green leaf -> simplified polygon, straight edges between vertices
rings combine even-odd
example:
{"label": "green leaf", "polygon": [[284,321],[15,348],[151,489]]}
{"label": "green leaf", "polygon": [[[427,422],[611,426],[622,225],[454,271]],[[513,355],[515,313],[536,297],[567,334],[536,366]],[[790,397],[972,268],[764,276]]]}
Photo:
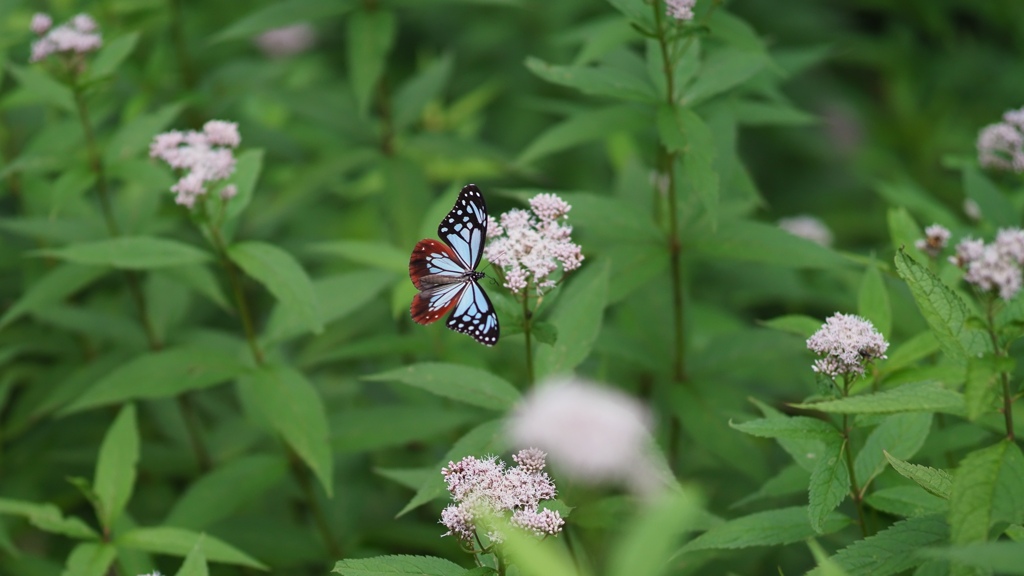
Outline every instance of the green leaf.
{"label": "green leaf", "polygon": [[686,106],[693,106],[736,87],[752,77],[768,65],[770,61],[765,54],[731,46],[725,46],[709,52],[694,82],[684,90],[682,101]]}
{"label": "green leaf", "polygon": [[190,483],[187,489],[175,502],[163,525],[197,530],[201,530],[238,512],[243,506],[256,500],[259,496],[278,484],[288,475],[288,465],[282,458],[264,455],[253,455],[231,460]]}
{"label": "green leaf", "polygon": [[858,314],[870,321],[881,334],[891,334],[892,318],[892,311],[889,296],[882,276],[877,266],[873,264],[867,266],[860,287],[858,295]]}
{"label": "green leaf", "polygon": [[117,550],[113,545],[106,543],[83,542],[78,544],[73,548],[66,561],[64,574],[79,576],[103,576],[107,574],[117,556]]}
{"label": "green leaf", "polygon": [[[313,281],[313,289],[320,306],[320,319],[326,325],[345,317],[353,312],[361,309],[394,282],[394,274],[387,272],[369,270],[342,274]],[[264,341],[269,342],[279,342],[300,335],[305,331],[303,325],[297,321],[296,317],[289,314],[286,306],[280,305],[273,310],[264,333]]]}
{"label": "green leaf", "polygon": [[313,471],[330,497],[333,493],[333,461],[329,441],[329,432],[323,402],[316,388],[299,372],[289,367],[269,365],[251,372],[240,379],[239,385],[248,388],[258,410],[287,443]]}
{"label": "green leaf", "polygon": [[609,262],[605,260],[593,263],[576,274],[564,289],[548,319],[557,331],[558,339],[554,345],[539,347],[536,352],[535,368],[538,377],[571,371],[588,357],[600,331],[608,298],[609,272]]}
{"label": "green leaf", "polygon": [[702,511],[697,502],[682,491],[669,490],[641,511],[623,530],[623,536],[612,549],[608,561],[609,567],[606,573],[612,576],[630,576],[641,574],[648,576],[657,576],[665,573],[671,565],[672,552],[676,549],[679,538],[685,533],[695,530]]}
{"label": "green leaf", "polygon": [[825,451],[811,475],[809,485],[809,505],[807,510],[811,526],[817,533],[821,534],[831,514],[847,496],[850,490],[850,477],[843,455],[843,451],[848,448],[846,443],[836,440],[825,443]]}
{"label": "green leaf", "polygon": [[803,315],[794,315],[796,314],[777,317],[769,320],[758,321],[760,324],[773,329],[792,334],[807,339],[822,327],[822,322],[818,319]]}
{"label": "green leaf", "polygon": [[913,457],[923,445],[931,429],[932,416],[930,412],[897,414],[886,417],[871,433],[857,454],[854,465],[855,476],[862,491],[869,485],[872,479],[884,470],[886,463],[885,451],[896,458],[905,460]]}
{"label": "green leaf", "polygon": [[106,268],[82,266],[73,264],[57,265],[50,270],[29,287],[6,311],[0,319],[0,329],[26,314],[48,306],[62,300],[95,281],[107,272]]}
{"label": "green leaf", "polygon": [[713,220],[717,220],[717,212],[719,179],[714,167],[716,149],[713,135],[708,127],[700,117],[690,109],[673,107],[663,104],[658,108],[657,119],[658,132],[664,145],[669,151],[681,153],[683,164],[683,174],[700,198],[706,210]]}
{"label": "green leaf", "polygon": [[468,404],[496,411],[506,411],[516,404],[520,398],[519,392],[512,384],[488,371],[477,368],[453,364],[439,363],[419,363],[388,371],[363,377],[364,380],[397,382],[425,390],[433,394]]}
{"label": "green leaf", "polygon": [[93,489],[97,498],[97,516],[105,531],[109,531],[119,519],[132,494],[136,475],[136,467],[139,457],[139,435],[136,422],[135,407],[129,403],[121,410],[108,430],[100,447],[93,485]]}
{"label": "green leaf", "polygon": [[894,371],[911,366],[920,360],[938,352],[940,345],[930,330],[924,330],[894,348],[891,348],[884,366],[885,371]]}
{"label": "green leaf", "polygon": [[115,73],[117,69],[128,57],[134,49],[140,36],[138,32],[119,37],[110,42],[104,41],[103,47],[91,61],[86,76],[85,83],[91,83],[103,79]]}
{"label": "green leaf", "polygon": [[1008,439],[992,446],[974,451],[963,458],[953,475],[949,520],[951,527],[951,544],[964,544],[986,541],[989,529],[994,521],[1020,522],[1024,504],[1024,486],[1020,483],[1024,475],[1024,460],[1018,447]]}
{"label": "green leaf", "polygon": [[651,119],[649,111],[634,105],[625,105],[619,104],[576,113],[543,131],[519,154],[514,163],[518,166],[526,166],[542,158],[584,143],[604,138],[618,132],[633,132],[650,123]]}
{"label": "green leaf", "polygon": [[926,557],[946,560],[955,563],[1001,574],[1024,575],[1024,543],[1000,541],[979,543],[947,548],[931,548],[919,552]]}
{"label": "green leaf", "polygon": [[952,489],[952,477],[947,471],[910,463],[891,456],[888,452],[882,451],[887,460],[899,474],[915,482],[923,488],[935,495],[945,499],[949,499]]}
{"label": "green leaf", "polygon": [[313,285],[302,266],[291,254],[271,244],[250,241],[231,246],[228,250],[229,257],[248,275],[263,284],[285,308],[289,314],[294,315],[302,327],[315,333],[320,333],[323,328],[319,305]]}
{"label": "green leaf", "polygon": [[1004,362],[1013,360],[996,356],[992,354],[985,354],[979,357],[972,357],[968,359],[967,368],[967,376],[964,388],[967,418],[973,421],[985,414],[992,412],[997,408],[1000,397],[999,382],[998,378],[1001,372],[1013,373],[1012,366],[1001,366]]}
{"label": "green leaf", "polygon": [[1018,227],[1020,223],[1020,215],[1019,211],[1002,191],[994,184],[973,163],[963,166],[962,171],[963,186],[967,198],[976,201],[986,221],[990,222],[998,228],[1011,227]]}
{"label": "green leaf", "polygon": [[208,576],[209,572],[206,561],[206,557],[202,549],[202,538],[200,538],[186,557],[176,576]]}
{"label": "green leaf", "polygon": [[962,360],[990,351],[990,346],[982,331],[970,325],[968,308],[956,294],[929,270],[908,256],[904,251],[900,250],[895,257],[896,268],[899,275],[907,283],[922,314],[938,340],[944,352],[953,358]]}
{"label": "green leaf", "polygon": [[896,516],[907,517],[913,517],[931,514],[947,514],[949,506],[948,499],[944,499],[934,495],[919,486],[909,485],[874,490],[865,497],[865,502],[873,508],[882,512]]}
{"label": "green leaf", "polygon": [[534,57],[528,57],[525,62],[526,67],[537,76],[549,82],[576,89],[585,94],[650,103],[658,101],[653,86],[642,76],[635,75],[622,70],[605,66],[594,67],[584,66],[563,66],[553,65]]}
{"label": "green leaf", "polygon": [[341,15],[351,10],[355,4],[333,0],[292,0],[266,5],[248,14],[210,38],[209,42],[213,43],[231,40],[249,40],[255,35],[266,30],[303,22],[318,22],[328,18]]}
{"label": "green leaf", "polygon": [[744,99],[733,103],[733,110],[737,123],[747,126],[807,126],[819,123],[817,117],[794,107],[788,103],[775,101],[761,101]]}
{"label": "green leaf", "polygon": [[372,96],[385,69],[387,56],[391,49],[396,35],[396,22],[393,12],[378,7],[372,9],[358,9],[349,17],[347,30],[349,77],[356,100],[359,113],[364,116],[369,109]]}
{"label": "green leaf", "polygon": [[340,257],[353,262],[404,275],[408,273],[408,265],[411,253],[398,249],[391,245],[382,242],[349,240],[324,242],[311,245],[308,250],[313,253]]}
{"label": "green leaf", "polygon": [[386,575],[431,576],[463,576],[468,570],[443,558],[422,556],[400,555],[390,555],[371,558],[342,560],[337,562],[332,572],[347,576],[382,576]]}
{"label": "green leaf", "polygon": [[[623,243],[638,244],[643,250],[651,251],[651,244],[660,244],[664,242],[663,236],[652,219],[649,211],[628,200],[582,192],[558,192],[559,196],[573,207],[568,220],[574,226],[596,235]],[[525,196],[532,196],[546,191],[521,190],[516,192]]]}
{"label": "green leaf", "polygon": [[751,261],[791,268],[824,269],[839,269],[848,267],[850,263],[839,254],[814,242],[795,236],[773,225],[750,221],[721,221],[715,234],[703,234],[691,239],[694,250],[705,258],[742,261]]}
{"label": "green leaf", "polygon": [[809,547],[817,565],[817,569],[820,576],[849,576],[846,571],[841,568],[835,561],[831,559],[820,545],[813,538],[806,541]]}
{"label": "green leaf", "polygon": [[[383,448],[401,446],[411,443],[422,442],[456,430],[464,429],[466,424],[478,422],[481,418],[477,411],[420,405],[397,406],[385,405],[354,406],[350,409],[332,412],[330,419],[331,440],[333,449],[336,453],[352,453],[367,452]],[[379,422],[389,422],[388,426],[380,427]]]}
{"label": "green leaf", "polygon": [[643,0],[609,0],[609,3],[617,9],[628,18],[631,23],[637,26],[641,29],[650,31],[654,29],[654,19],[650,5]]}
{"label": "green leaf", "polygon": [[922,229],[903,205],[898,205],[899,207],[890,208],[887,213],[887,220],[889,231],[892,241],[893,249],[898,251],[902,249],[919,258],[927,258],[924,254],[915,247],[915,242],[919,239],[923,238],[924,234]]}
{"label": "green leaf", "polygon": [[217,538],[207,534],[201,534],[185,529],[170,527],[154,527],[150,528],[135,528],[119,535],[114,541],[118,547],[183,557],[189,555],[198,542],[206,558],[210,561],[242,566],[264,570],[269,568],[250,556]]}
{"label": "green leaf", "polygon": [[428,477],[425,483],[421,485],[414,496],[396,516],[399,517],[424,504],[447,494],[447,488],[440,471],[444,467],[450,462],[460,460],[466,456],[473,455],[478,457],[486,454],[501,452],[504,448],[504,422],[500,420],[492,420],[478,425],[463,436],[450,448],[443,458],[439,459],[433,469],[437,472]]}
{"label": "green leaf", "polygon": [[101,266],[109,266],[122,269],[144,270],[201,263],[210,259],[210,254],[187,244],[172,240],[146,236],[123,236],[115,238],[74,244],[62,248],[35,250],[32,254],[56,258],[79,264]]}
{"label": "green leaf", "polygon": [[[757,546],[777,546],[797,542],[816,535],[809,522],[807,508],[803,507],[792,507],[755,513],[726,522],[710,529],[682,547],[680,553],[714,549],[739,549]],[[849,519],[839,514],[832,514],[824,521],[821,533],[834,533],[849,524]]]}
{"label": "green leaf", "polygon": [[262,170],[264,151],[260,149],[245,150],[237,156],[235,171],[225,184],[235,184],[238,193],[227,203],[226,214],[226,220],[230,222],[238,217],[250,203],[257,183]]}
{"label": "green leaf", "polygon": [[49,533],[65,535],[72,538],[89,540],[98,539],[99,535],[83,521],[76,517],[64,517],[60,509],[52,504],[39,504],[17,500],[0,498],[0,515],[14,515],[23,517],[39,529]]}
{"label": "green leaf", "polygon": [[141,114],[121,124],[116,131],[110,141],[105,147],[105,162],[110,165],[119,161],[133,159],[149,146],[155,135],[167,128],[185,106],[180,103],[173,103],[165,106],[154,112],[147,114]]}
{"label": "green leaf", "polygon": [[22,67],[8,64],[7,69],[15,78],[23,90],[31,94],[34,100],[40,103],[51,105],[70,113],[76,113],[76,107],[72,91],[66,86],[55,80],[40,69]]}
{"label": "green leaf", "polygon": [[[857,541],[835,554],[832,559],[851,576],[886,576],[902,572],[920,564],[923,560],[917,555],[918,549],[943,542],[948,538],[948,525],[939,514],[912,518],[898,522],[874,535]],[[808,572],[808,576],[824,576],[819,568]]]}
{"label": "green leaf", "polygon": [[453,68],[454,59],[450,53],[430,63],[415,76],[404,83],[395,93],[392,104],[394,132],[402,132],[416,121],[430,102],[441,98],[444,87],[448,84]]}
{"label": "green leaf", "polygon": [[246,368],[235,355],[216,348],[185,345],[154,352],[145,353],[124,364],[94,384],[59,414],[64,415],[92,408],[138,399],[150,399],[175,397],[185,392],[214,386],[239,376]]}
{"label": "green leaf", "polygon": [[852,396],[844,398],[819,402],[791,404],[796,408],[820,411],[830,413],[859,414],[885,414],[909,412],[942,412],[954,414],[962,414],[964,410],[964,399],[961,394],[947,389],[937,382],[918,382],[905,384],[896,388],[876,393]]}
{"label": "green leaf", "polygon": [[741,423],[729,423],[731,427],[754,436],[766,438],[811,439],[832,442],[841,438],[838,431],[831,425],[819,419],[803,416],[793,416],[795,417],[768,418],[753,420]]}

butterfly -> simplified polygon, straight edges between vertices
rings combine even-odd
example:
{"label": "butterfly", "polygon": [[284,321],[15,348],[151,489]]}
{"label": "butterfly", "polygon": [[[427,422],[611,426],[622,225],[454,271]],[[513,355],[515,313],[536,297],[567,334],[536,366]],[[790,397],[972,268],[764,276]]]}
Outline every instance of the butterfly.
{"label": "butterfly", "polygon": [[483,345],[492,346],[499,340],[499,325],[497,315],[491,302],[477,281],[486,275],[475,270],[482,257],[488,222],[486,206],[482,193],[476,185],[470,184],[462,189],[453,208],[439,224],[438,235],[444,243],[428,238],[418,242],[411,255],[409,265],[410,279],[420,292],[414,296],[411,306],[411,315],[414,321],[424,325],[433,323],[451,310],[446,324],[449,329],[470,335]]}

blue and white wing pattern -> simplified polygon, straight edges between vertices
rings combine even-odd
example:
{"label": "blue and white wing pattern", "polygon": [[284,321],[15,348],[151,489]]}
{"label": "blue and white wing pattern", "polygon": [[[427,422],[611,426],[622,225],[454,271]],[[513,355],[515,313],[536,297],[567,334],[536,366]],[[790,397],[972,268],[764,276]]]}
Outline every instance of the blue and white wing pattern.
{"label": "blue and white wing pattern", "polygon": [[409,262],[410,279],[420,292],[412,299],[411,312],[413,320],[421,324],[430,324],[450,312],[446,325],[452,330],[470,335],[483,345],[492,346],[498,341],[499,327],[496,311],[477,281],[485,275],[475,270],[482,257],[487,225],[486,205],[479,189],[472,183],[463,188],[455,205],[439,225],[438,234],[445,244],[432,239],[421,240],[414,249]]}

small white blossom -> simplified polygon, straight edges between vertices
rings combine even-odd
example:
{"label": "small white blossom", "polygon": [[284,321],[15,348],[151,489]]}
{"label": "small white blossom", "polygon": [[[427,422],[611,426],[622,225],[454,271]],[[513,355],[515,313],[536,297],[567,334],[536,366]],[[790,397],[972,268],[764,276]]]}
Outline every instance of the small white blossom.
{"label": "small white blossom", "polygon": [[933,258],[937,257],[942,250],[946,247],[951,236],[951,232],[946,228],[938,224],[933,224],[925,229],[925,238],[916,240],[915,247]]}
{"label": "small white blossom", "polygon": [[540,536],[557,534],[565,523],[558,512],[539,509],[540,502],[556,497],[556,488],[544,469],[546,456],[541,450],[525,449],[512,456],[518,465],[510,468],[493,456],[482,459],[468,456],[457,462],[451,462],[441,470],[454,503],[442,510],[441,523],[449,529],[443,536],[455,535],[467,542],[471,541],[477,529],[489,528],[487,535],[493,542],[502,542],[502,531],[487,522],[492,518],[507,517],[511,524]]}
{"label": "small white blossom", "polygon": [[984,167],[1017,172],[1024,172],[1024,107],[1019,110],[1011,110],[1004,113],[1002,122],[986,126],[980,131],[977,141],[979,163]]}
{"label": "small white blossom", "polygon": [[976,222],[981,220],[982,214],[980,207],[976,201],[970,198],[965,198],[962,207],[964,214],[971,220]]}
{"label": "small white blossom", "polygon": [[652,441],[650,433],[652,421],[649,411],[637,400],[623,392],[578,379],[556,378],[543,383],[530,392],[511,414],[506,427],[511,443],[516,446],[536,446],[547,453],[554,464],[568,476],[586,483],[622,483],[638,492],[652,492],[660,488],[661,473],[651,455]]}
{"label": "small white blossom", "polygon": [[950,262],[964,269],[964,280],[985,292],[996,291],[1003,300],[1010,300],[1019,292],[1024,282],[1021,267],[1024,262],[1024,230],[1017,228],[999,230],[994,243],[986,244],[981,239],[965,238],[956,246],[956,254],[950,258]]}
{"label": "small white blossom", "polygon": [[52,20],[47,14],[37,13],[32,17],[31,30],[41,37],[32,43],[30,61],[35,62],[42,60],[53,54],[70,54],[79,55],[98,50],[102,45],[102,38],[97,31],[98,27],[94,19],[84,14],[79,14],[66,23],[52,29]]}
{"label": "small white blossom", "polygon": [[694,17],[693,9],[697,0],[666,0],[666,14],[675,19],[685,21],[691,21]]}
{"label": "small white blossom", "polygon": [[811,241],[823,246],[827,247],[831,246],[833,239],[832,231],[818,218],[808,215],[798,215],[791,217],[783,218],[778,221],[778,226],[791,234]]}
{"label": "small white blossom", "polygon": [[267,57],[274,58],[284,58],[305,52],[313,46],[316,40],[316,33],[313,27],[308,23],[295,24],[267,30],[255,37],[254,42]]}
{"label": "small white blossom", "polygon": [[889,344],[868,320],[855,315],[836,313],[814,334],[807,341],[807,346],[811,351],[826,356],[815,361],[813,368],[815,372],[822,373],[834,378],[843,375],[864,375],[864,365],[873,360],[886,358],[885,353]]}
{"label": "small white blossom", "polygon": [[[238,146],[241,141],[236,123],[215,120],[205,123],[202,132],[190,131],[186,132],[174,131],[158,134],[150,145],[150,157],[164,160],[174,169],[183,171],[183,175],[175,185],[171,187],[171,191],[176,193],[176,203],[192,208],[197,198],[208,193],[208,184],[226,179],[235,171],[235,160],[232,149]],[[219,192],[222,199],[227,200],[237,195],[237,188],[233,185],[227,185]]]}
{"label": "small white blossom", "polygon": [[530,200],[531,211],[514,209],[502,214],[499,221],[489,217],[488,234],[490,241],[485,249],[485,254],[492,263],[503,268],[505,280],[504,285],[513,292],[520,292],[532,283],[539,293],[554,286],[556,281],[550,277],[560,268],[564,272],[579,268],[583,259],[580,247],[571,242],[572,227],[562,223],[572,206],[553,194],[539,194]]}

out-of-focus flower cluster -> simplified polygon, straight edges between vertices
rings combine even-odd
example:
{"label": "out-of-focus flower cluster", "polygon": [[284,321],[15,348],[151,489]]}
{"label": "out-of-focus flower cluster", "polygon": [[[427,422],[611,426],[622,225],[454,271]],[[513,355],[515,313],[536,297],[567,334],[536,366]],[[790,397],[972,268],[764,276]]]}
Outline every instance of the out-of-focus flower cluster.
{"label": "out-of-focus flower cluster", "polygon": [[556,282],[550,276],[560,268],[565,272],[578,268],[583,260],[580,247],[571,241],[572,227],[562,223],[572,207],[554,194],[539,194],[530,200],[531,210],[513,209],[501,215],[499,222],[489,216],[488,233],[490,241],[485,249],[485,254],[492,263],[503,268],[505,279],[504,285],[514,293],[522,291],[532,283],[539,293],[554,286]]}
{"label": "out-of-focus flower cluster", "polygon": [[[226,179],[234,172],[236,162],[232,150],[240,144],[240,137],[236,123],[214,120],[206,123],[201,132],[191,131],[172,131],[156,135],[150,147],[150,157],[165,160],[172,168],[185,171],[176,184],[171,187],[171,191],[176,193],[176,203],[192,209],[197,198],[207,193],[209,184]],[[237,188],[232,184],[221,188],[220,195],[225,201],[231,198],[237,193]]]}
{"label": "out-of-focus flower cluster", "polygon": [[42,60],[53,54],[70,54],[81,55],[98,50],[102,45],[102,38],[98,31],[97,23],[89,16],[85,14],[78,14],[69,21],[54,28],[51,17],[44,13],[37,13],[32,18],[30,28],[39,38],[32,43],[30,61],[35,62]]}
{"label": "out-of-focus flower cluster", "polygon": [[951,232],[946,228],[938,224],[933,224],[925,229],[925,237],[915,241],[915,247],[935,259],[942,250],[946,247],[951,236]]}
{"label": "out-of-focus flower cluster", "polygon": [[833,378],[846,375],[864,375],[866,364],[876,359],[884,359],[889,344],[870,321],[856,315],[837,313],[826,320],[825,324],[807,340],[807,345],[810,350],[825,357],[814,361],[813,370]]}
{"label": "out-of-focus flower cluster", "polygon": [[965,270],[964,280],[986,292],[995,290],[1003,300],[1010,300],[1020,291],[1022,284],[1022,272],[1021,267],[1024,263],[1024,230],[1017,228],[999,229],[994,243],[986,244],[981,239],[965,238],[956,247],[956,254],[950,257],[951,262]]}
{"label": "out-of-focus flower cluster", "polygon": [[265,55],[271,58],[283,58],[292,56],[306,51],[313,46],[316,40],[316,31],[309,23],[304,22],[266,30],[254,38],[255,43]]}
{"label": "out-of-focus flower cluster", "polygon": [[826,247],[830,247],[833,241],[833,235],[829,228],[818,218],[808,215],[798,215],[790,217],[783,218],[778,221],[778,226],[792,235],[806,239]]}
{"label": "out-of-focus flower cluster", "polygon": [[557,534],[565,523],[557,511],[538,509],[540,502],[556,497],[556,487],[544,469],[546,454],[539,449],[523,449],[513,456],[517,465],[510,468],[493,456],[482,459],[468,456],[457,462],[451,462],[442,472],[454,503],[442,511],[441,522],[449,531],[443,535],[455,535],[466,542],[471,542],[477,529],[486,529],[488,538],[493,542],[503,542],[503,533],[493,520],[499,518],[507,518],[510,524],[539,536]]}
{"label": "out-of-focus flower cluster", "polygon": [[977,141],[977,147],[979,163],[985,167],[1010,171],[1019,173],[1024,172],[1024,108],[1016,110],[1011,110],[1004,113],[1001,122],[986,126],[980,131]]}
{"label": "out-of-focus flower cluster", "polygon": [[684,21],[691,21],[694,17],[693,9],[697,0],[666,0],[666,14],[674,19]]}

